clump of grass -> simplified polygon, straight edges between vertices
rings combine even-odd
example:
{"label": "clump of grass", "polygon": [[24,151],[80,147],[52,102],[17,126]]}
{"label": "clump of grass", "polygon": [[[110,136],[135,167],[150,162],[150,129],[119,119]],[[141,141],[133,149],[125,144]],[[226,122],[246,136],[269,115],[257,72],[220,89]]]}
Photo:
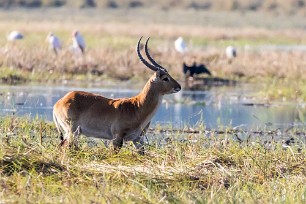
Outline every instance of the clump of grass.
{"label": "clump of grass", "polygon": [[[272,78],[265,78],[263,79],[263,83],[260,87],[261,90],[257,93],[257,96],[266,100],[269,101],[277,100],[282,101],[302,103],[306,100],[306,89],[305,85],[303,81],[304,80],[302,76],[301,76],[296,79],[295,81],[292,77],[292,79],[281,79],[276,77]],[[301,79],[297,79],[300,78],[301,77]]]}
{"label": "clump of grass", "polygon": [[[62,150],[58,149],[59,138],[53,124],[40,119],[30,120],[26,118],[2,117],[0,121],[0,170],[1,202],[61,202],[65,203],[82,202],[175,202],[202,202],[275,203],[284,202],[289,203],[304,202],[306,174],[305,163],[305,147],[303,143],[297,149],[294,145],[284,150],[281,142],[272,141],[273,149],[268,148],[259,142],[239,142],[231,137],[227,131],[220,135],[212,135],[208,138],[202,132],[196,137],[189,134],[184,140],[178,140],[174,138],[182,138],[181,132],[168,132],[169,141],[162,145],[155,144],[154,139],[147,148],[147,152],[145,156],[138,155],[132,146],[127,144],[118,155],[107,149],[98,141],[92,143],[83,137],[78,151],[72,149]],[[196,141],[189,139],[197,137]]]}
{"label": "clump of grass", "polygon": [[0,79],[3,84],[17,84],[26,83],[28,79],[27,76],[25,76],[22,70],[19,70],[7,68],[3,67],[0,75]]}

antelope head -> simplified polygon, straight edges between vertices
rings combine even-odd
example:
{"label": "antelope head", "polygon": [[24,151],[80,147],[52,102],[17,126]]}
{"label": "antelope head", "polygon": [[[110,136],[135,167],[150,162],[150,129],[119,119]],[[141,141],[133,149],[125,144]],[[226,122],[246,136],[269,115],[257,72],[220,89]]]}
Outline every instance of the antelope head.
{"label": "antelope head", "polygon": [[148,49],[148,44],[150,37],[147,40],[145,44],[145,52],[148,59],[152,64],[151,64],[143,58],[140,52],[140,44],[142,37],[141,37],[138,42],[137,47],[137,52],[138,56],[142,63],[155,72],[155,73],[150,79],[151,87],[155,90],[162,95],[175,93],[180,91],[181,89],[181,85],[174,79],[171,76],[168,72],[167,69],[158,64],[150,55]]}

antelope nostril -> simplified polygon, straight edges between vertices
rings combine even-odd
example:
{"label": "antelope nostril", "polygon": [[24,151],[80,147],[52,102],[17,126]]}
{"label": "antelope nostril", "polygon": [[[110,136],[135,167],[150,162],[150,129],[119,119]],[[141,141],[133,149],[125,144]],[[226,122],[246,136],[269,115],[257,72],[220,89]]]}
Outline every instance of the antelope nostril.
{"label": "antelope nostril", "polygon": [[181,86],[180,85],[174,89],[176,91],[174,92],[179,92],[181,90]]}
{"label": "antelope nostril", "polygon": [[176,93],[180,91],[181,89],[181,85],[179,84],[178,83],[176,87],[172,89],[172,93]]}

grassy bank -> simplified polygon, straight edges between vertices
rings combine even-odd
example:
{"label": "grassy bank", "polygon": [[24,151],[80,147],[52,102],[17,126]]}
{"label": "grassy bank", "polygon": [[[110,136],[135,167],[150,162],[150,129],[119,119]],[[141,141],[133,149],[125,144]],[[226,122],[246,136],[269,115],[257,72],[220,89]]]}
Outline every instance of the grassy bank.
{"label": "grassy bank", "polygon": [[[207,137],[202,133],[196,135],[192,133],[187,134],[184,140],[177,140],[184,135],[179,132],[168,132],[165,143],[157,144],[151,140],[145,156],[138,155],[132,146],[126,145],[118,155],[104,147],[101,141],[89,142],[85,138],[81,139],[81,146],[79,151],[70,150],[60,151],[57,146],[59,141],[54,125],[38,119],[32,121],[27,118],[8,118],[0,118],[0,182],[1,188],[0,201],[6,203],[15,202],[24,203],[28,202],[59,203],[93,203],[105,202],[116,203],[131,203],[135,202],[150,203],[181,202],[244,203],[300,203],[305,202],[306,182],[305,157],[305,145],[300,139],[296,137],[297,144],[286,148],[282,146],[282,141],[261,142],[257,140],[250,142],[245,141],[239,142],[228,131]],[[288,130],[287,135],[296,134],[296,130]],[[278,137],[276,132],[272,132],[274,139]],[[162,134],[157,131],[153,135]]]}

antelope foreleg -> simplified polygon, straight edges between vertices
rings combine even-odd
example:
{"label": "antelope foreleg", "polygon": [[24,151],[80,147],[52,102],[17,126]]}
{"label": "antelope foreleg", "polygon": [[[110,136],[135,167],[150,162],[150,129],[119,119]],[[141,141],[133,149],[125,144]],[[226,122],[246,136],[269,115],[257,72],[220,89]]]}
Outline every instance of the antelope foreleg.
{"label": "antelope foreleg", "polygon": [[117,136],[113,141],[113,146],[116,154],[117,153],[119,152],[123,145],[123,138],[119,136]]}
{"label": "antelope foreleg", "polygon": [[143,136],[139,136],[141,137],[138,137],[134,140],[133,141],[134,146],[135,146],[138,151],[138,152],[140,155],[144,155],[145,150],[144,145],[144,141]]}
{"label": "antelope foreleg", "polygon": [[73,142],[72,142],[75,149],[78,149],[79,141],[79,136],[81,133],[81,129],[79,125],[75,131],[74,130],[73,137]]}

